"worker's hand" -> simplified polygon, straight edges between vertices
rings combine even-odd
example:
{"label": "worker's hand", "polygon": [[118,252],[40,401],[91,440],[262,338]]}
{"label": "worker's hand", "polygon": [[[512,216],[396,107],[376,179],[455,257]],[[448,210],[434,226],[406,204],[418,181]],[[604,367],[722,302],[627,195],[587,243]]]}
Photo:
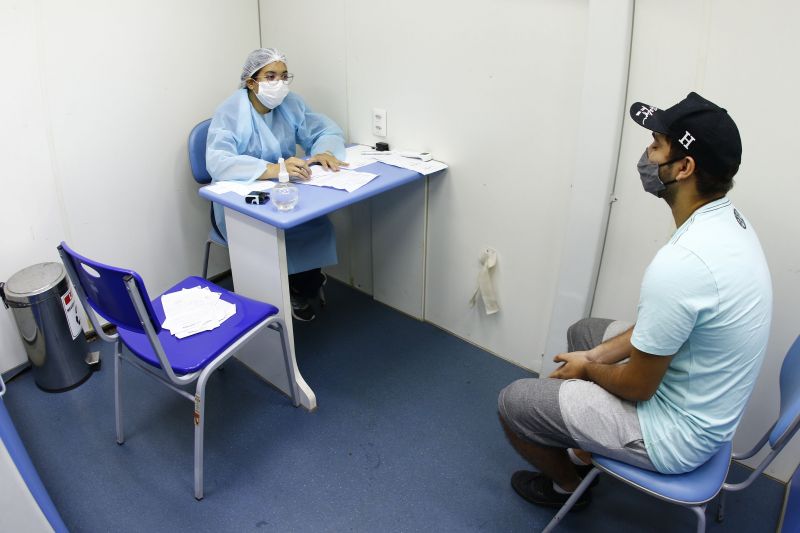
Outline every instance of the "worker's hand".
{"label": "worker's hand", "polygon": [[308,180],[311,176],[311,172],[308,164],[305,160],[295,157],[289,157],[285,162],[286,170],[291,177],[296,177],[302,180]]}
{"label": "worker's hand", "polygon": [[328,152],[324,152],[313,156],[307,160],[309,164],[319,164],[326,170],[331,170],[335,172],[339,170],[341,166],[347,166],[350,164],[339,160],[334,156]]}
{"label": "worker's hand", "polygon": [[559,379],[580,379],[587,380],[586,366],[589,362],[585,352],[578,351],[576,352],[563,353],[555,356],[553,361],[565,363],[549,375],[549,377]]}

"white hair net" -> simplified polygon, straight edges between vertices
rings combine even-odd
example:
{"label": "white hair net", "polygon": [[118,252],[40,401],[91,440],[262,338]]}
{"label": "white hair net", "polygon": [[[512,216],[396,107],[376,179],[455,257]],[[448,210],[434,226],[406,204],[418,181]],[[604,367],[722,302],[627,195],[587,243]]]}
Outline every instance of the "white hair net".
{"label": "white hair net", "polygon": [[270,63],[278,61],[286,63],[286,56],[281,52],[274,48],[260,48],[251,52],[247,57],[245,61],[240,79],[240,88],[245,88],[245,79],[249,78],[259,70]]}

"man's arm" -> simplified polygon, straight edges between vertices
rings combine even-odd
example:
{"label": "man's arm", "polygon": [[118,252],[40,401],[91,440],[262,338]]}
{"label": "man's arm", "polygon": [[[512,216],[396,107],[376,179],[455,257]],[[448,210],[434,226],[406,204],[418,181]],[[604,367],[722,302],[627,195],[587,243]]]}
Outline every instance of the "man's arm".
{"label": "man's arm", "polygon": [[608,340],[590,350],[586,354],[586,358],[592,362],[606,364],[613,364],[629,357],[633,348],[631,341],[633,325],[629,329],[619,335]]}
{"label": "man's arm", "polygon": [[550,377],[562,379],[581,379],[591,381],[617,396],[630,401],[644,401],[650,399],[656,391],[673,357],[646,354],[631,346],[629,354],[630,358],[627,364],[620,365],[592,362],[588,360],[586,356],[576,353],[561,354],[555,357],[555,361],[566,363],[554,372]]}

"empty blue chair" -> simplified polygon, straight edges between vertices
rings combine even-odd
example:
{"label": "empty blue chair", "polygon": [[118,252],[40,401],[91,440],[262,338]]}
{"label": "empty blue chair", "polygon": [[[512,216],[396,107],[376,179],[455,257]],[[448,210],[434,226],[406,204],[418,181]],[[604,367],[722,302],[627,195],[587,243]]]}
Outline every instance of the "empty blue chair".
{"label": "empty blue chair", "polygon": [[[661,474],[629,465],[600,455],[592,455],[593,468],[543,531],[548,532],[553,530],[599,473],[606,473],[646,493],[663,500],[688,507],[694,511],[698,518],[697,532],[705,531],[705,510],[708,502],[722,491],[717,519],[722,522],[724,511],[724,491],[737,491],[748,487],[764,470],[790,440],[800,427],[800,337],[798,337],[789,350],[783,362],[780,375],[781,406],[778,419],[754,448],[746,453],[731,455],[731,443],[726,443],[707,462],[691,472],[674,475]],[[767,443],[770,448],[770,453],[743,483],[732,484],[725,483],[731,459],[746,459],[752,457]]]}
{"label": "empty blue chair", "polygon": [[[237,295],[198,277],[188,277],[163,293],[165,294],[200,286],[221,294],[221,299],[236,306],[236,313],[215,329],[179,339],[161,327],[165,317],[160,296],[151,301],[141,278],[135,271],[105,265],[78,254],[62,242],[58,249],[69,276],[97,334],[105,341],[115,344],[114,375],[116,430],[118,445],[124,442],[122,403],[121,362],[125,360],[194,403],[194,495],[199,500],[203,498],[203,443],[205,416],[205,388],[210,375],[247,342],[266,327],[276,331],[280,334],[287,375],[292,386],[292,403],[298,405],[294,368],[290,361],[284,323],[277,315],[278,309],[274,306]],[[104,332],[95,312],[115,326],[117,333],[110,335]],[[194,395],[181,388],[196,382]],[[130,353],[123,354],[121,343]]]}
{"label": "empty blue chair", "polygon": [[[194,127],[190,133],[188,140],[188,151],[191,170],[194,178],[197,183],[204,185],[211,183],[212,179],[207,170],[206,163],[206,146],[208,130],[211,120],[210,118],[201,122]],[[205,246],[202,273],[202,278],[207,278],[208,266],[211,244],[215,244],[220,247],[227,249],[227,243],[216,225],[212,205],[211,210],[211,228]]]}

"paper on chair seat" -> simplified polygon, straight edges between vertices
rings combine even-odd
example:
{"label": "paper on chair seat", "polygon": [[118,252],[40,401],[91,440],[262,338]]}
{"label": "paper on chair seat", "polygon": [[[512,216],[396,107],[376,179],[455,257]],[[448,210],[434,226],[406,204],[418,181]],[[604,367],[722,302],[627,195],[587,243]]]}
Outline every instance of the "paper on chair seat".
{"label": "paper on chair seat", "polygon": [[162,327],[178,338],[183,338],[200,332],[213,330],[236,313],[236,305],[220,299],[221,294],[210,291],[208,287],[196,287],[162,295],[161,302],[164,309],[165,317]]}

